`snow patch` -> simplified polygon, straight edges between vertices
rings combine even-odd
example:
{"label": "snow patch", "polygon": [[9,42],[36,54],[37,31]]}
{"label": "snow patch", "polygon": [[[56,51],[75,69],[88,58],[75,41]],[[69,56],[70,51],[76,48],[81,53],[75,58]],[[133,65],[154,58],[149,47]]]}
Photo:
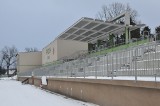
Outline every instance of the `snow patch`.
{"label": "snow patch", "polygon": [[0,80],[0,99],[1,101],[0,106],[97,106],[97,105],[89,103],[83,102],[76,100],[71,99],[69,98],[65,99],[64,96],[60,95],[51,94],[51,93],[44,91],[39,88],[34,87],[36,86],[28,85],[23,85],[19,82],[14,80],[10,80],[10,78],[6,78],[2,80]]}

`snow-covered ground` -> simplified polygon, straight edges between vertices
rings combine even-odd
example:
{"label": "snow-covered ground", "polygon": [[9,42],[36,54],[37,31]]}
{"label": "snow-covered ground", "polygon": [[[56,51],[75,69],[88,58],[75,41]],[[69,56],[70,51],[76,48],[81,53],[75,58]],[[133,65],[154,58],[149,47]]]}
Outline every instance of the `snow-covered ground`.
{"label": "snow-covered ground", "polygon": [[76,100],[71,99],[61,95],[55,94],[50,93],[42,90],[33,86],[29,85],[23,85],[19,82],[12,79],[13,78],[7,79],[9,78],[2,78],[4,79],[0,79],[0,106],[98,106],[90,103],[87,103]]}

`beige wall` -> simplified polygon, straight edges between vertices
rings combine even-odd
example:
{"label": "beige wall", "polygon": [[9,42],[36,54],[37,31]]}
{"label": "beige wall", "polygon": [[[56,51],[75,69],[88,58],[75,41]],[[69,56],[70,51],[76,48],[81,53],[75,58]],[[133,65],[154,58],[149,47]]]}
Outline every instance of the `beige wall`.
{"label": "beige wall", "polygon": [[88,50],[88,43],[82,42],[71,40],[60,40],[60,38],[57,42],[59,43],[57,43],[58,45],[58,50],[57,48],[58,54],[58,59],[59,59],[65,56],[69,56],[76,52],[80,51],[81,50]]}
{"label": "beige wall", "polygon": [[40,52],[20,52],[19,54],[18,52],[17,61],[17,71],[20,72],[28,71],[29,70],[40,67],[41,65],[42,67],[42,53]]}
{"label": "beige wall", "polygon": [[[86,79],[73,79],[53,78],[49,78],[48,81],[48,85],[43,87],[45,88],[43,89],[47,89],[51,91],[66,95],[67,96],[81,100],[97,104],[101,106],[160,106],[159,97],[160,99],[160,82],[136,81],[138,82],[133,81],[121,80],[114,80]],[[34,85],[36,86],[40,86],[41,82],[41,79],[39,78],[34,78]],[[24,79],[23,77],[19,77],[18,80],[22,81]],[[33,84],[31,80],[29,83],[32,84]]]}
{"label": "beige wall", "polygon": [[43,47],[42,54],[42,64],[45,65],[52,63],[57,60],[63,57],[72,55],[74,53],[81,50],[88,50],[88,43],[76,41],[70,40],[64,40],[58,39],[52,42],[44,48]]}

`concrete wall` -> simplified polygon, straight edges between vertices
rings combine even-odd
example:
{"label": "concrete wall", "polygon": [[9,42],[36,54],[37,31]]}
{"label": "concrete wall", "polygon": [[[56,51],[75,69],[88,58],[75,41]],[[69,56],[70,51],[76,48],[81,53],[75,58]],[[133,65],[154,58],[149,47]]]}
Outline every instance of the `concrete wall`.
{"label": "concrete wall", "polygon": [[71,40],[60,40],[60,39],[56,42],[58,42],[58,49],[57,47],[58,53],[58,59],[59,59],[65,56],[69,56],[76,52],[83,50],[88,50],[88,43],[82,42]]}
{"label": "concrete wall", "polygon": [[74,53],[81,50],[88,50],[88,43],[76,41],[70,40],[64,40],[58,39],[52,42],[44,48],[43,47],[42,54],[42,64],[45,65],[52,63],[57,60],[63,57],[72,55]]}
{"label": "concrete wall", "polygon": [[[90,102],[97,104],[101,106],[160,106],[159,97],[160,99],[160,82],[150,82],[144,81],[146,82],[140,81],[136,81],[138,82],[133,81],[113,80],[106,80],[86,79],[63,79],[55,78],[51,78],[49,79],[48,80],[48,85],[44,88],[51,91],[66,95],[67,96],[85,101]],[[39,83],[40,85],[40,78],[35,78],[35,84],[37,87]],[[19,80],[21,79],[20,77]]]}
{"label": "concrete wall", "polygon": [[37,68],[41,66],[42,66],[42,52],[20,52],[19,54],[18,52],[17,61],[17,71],[19,72],[23,72],[33,69]]}

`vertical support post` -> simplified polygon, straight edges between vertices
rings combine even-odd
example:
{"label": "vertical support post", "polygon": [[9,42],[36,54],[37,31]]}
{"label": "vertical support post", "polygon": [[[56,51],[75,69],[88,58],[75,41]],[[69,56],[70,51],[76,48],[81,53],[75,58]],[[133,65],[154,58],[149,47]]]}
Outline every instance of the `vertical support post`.
{"label": "vertical support post", "polygon": [[108,59],[108,54],[106,55],[107,61],[107,75],[109,78],[109,66],[108,68],[109,64]]}
{"label": "vertical support post", "polygon": [[85,64],[88,62],[85,63],[84,59],[83,61],[83,67],[84,75],[84,79],[86,77],[85,66]]}
{"label": "vertical support post", "polygon": [[[117,74],[118,68],[118,55],[117,57],[118,53],[117,51],[116,53],[116,57],[115,55],[116,59],[116,72]],[[116,75],[116,76],[117,76],[118,75]]]}
{"label": "vertical support post", "polygon": [[122,65],[123,69],[121,70],[123,70],[121,74],[124,75],[126,74],[124,74],[125,70],[125,65],[124,67],[125,63],[125,58],[124,49],[122,52],[122,61],[123,67]]}
{"label": "vertical support post", "polygon": [[155,73],[155,83],[157,80],[157,75]]}
{"label": "vertical support post", "polygon": [[[100,48],[101,40],[97,40],[97,45],[98,51],[101,51]],[[99,52],[99,53],[100,53],[101,52]]]}
{"label": "vertical support post", "polygon": [[75,78],[77,78],[78,74],[78,70],[77,66],[78,68],[77,63],[74,64],[76,64],[75,67],[75,75],[76,73]]}
{"label": "vertical support post", "polygon": [[128,52],[128,64],[129,66],[127,68],[128,76],[131,74],[129,73],[130,71],[129,72],[130,68],[130,64],[131,66],[130,61],[130,49]]}
{"label": "vertical support post", "polygon": [[128,26],[126,26],[125,29],[125,37],[126,35],[125,39],[125,43],[128,44],[130,42],[131,38],[130,31]]}
{"label": "vertical support post", "polygon": [[131,33],[129,27],[128,29],[128,38],[129,36],[128,40],[130,41],[128,41],[130,44],[131,40]]}
{"label": "vertical support post", "polygon": [[[156,50],[155,51],[155,55],[153,57],[153,73],[156,74],[155,65],[156,54]],[[155,50],[156,48],[156,44],[153,46],[153,50],[154,48],[155,45]]]}
{"label": "vertical support post", "polygon": [[159,62],[160,64],[159,52],[157,58],[158,56],[158,73],[159,71],[159,66],[160,68]]}
{"label": "vertical support post", "polygon": [[97,61],[95,56],[95,77],[97,80]]}
{"label": "vertical support post", "polygon": [[112,79],[113,81],[114,74],[113,63],[113,53],[111,54],[112,62]]}
{"label": "vertical support post", "polygon": [[68,67],[67,68],[67,79],[68,77],[68,73],[69,67],[69,63],[67,62]]}
{"label": "vertical support post", "polygon": [[[134,77],[134,62],[134,58],[130,58],[133,60],[131,60],[133,63],[131,65],[131,77],[133,75]],[[133,52],[134,54],[134,49],[132,49],[131,53],[131,57],[134,57]]]}
{"label": "vertical support post", "polygon": [[105,73],[106,71],[106,55],[104,55],[104,70],[103,77],[107,74]]}
{"label": "vertical support post", "polygon": [[130,37],[131,39],[130,34],[129,27],[128,27],[130,24],[130,13],[127,11],[126,10],[125,17],[125,22],[126,28],[125,29],[126,39],[126,43],[127,45],[130,41]]}
{"label": "vertical support post", "polygon": [[137,52],[138,52],[136,47],[135,52],[135,80],[137,83]]}
{"label": "vertical support post", "polygon": [[34,85],[34,72],[32,72],[32,85]]}
{"label": "vertical support post", "polygon": [[154,63],[156,64],[155,75],[155,82],[156,82],[157,70],[157,62],[155,61],[157,58],[157,51],[156,53],[157,49],[156,51],[157,47],[157,44],[155,44],[155,56]]}
{"label": "vertical support post", "polygon": [[130,25],[130,12],[126,11],[125,14],[125,25]]}

